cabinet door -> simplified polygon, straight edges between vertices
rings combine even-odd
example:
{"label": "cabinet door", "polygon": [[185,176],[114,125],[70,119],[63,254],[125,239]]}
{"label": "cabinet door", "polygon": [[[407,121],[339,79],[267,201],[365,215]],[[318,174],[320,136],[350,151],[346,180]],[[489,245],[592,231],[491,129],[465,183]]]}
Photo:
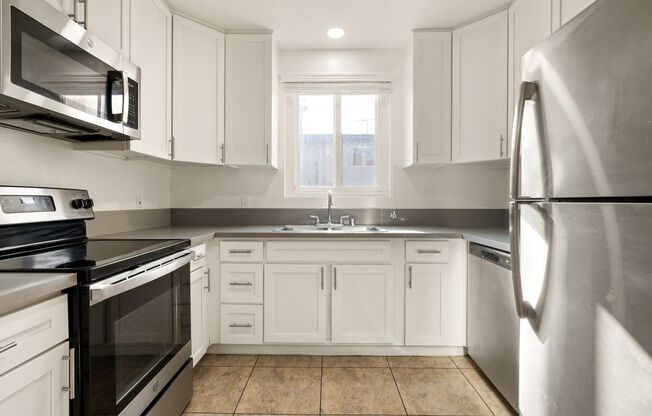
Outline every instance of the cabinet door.
{"label": "cabinet door", "polygon": [[110,46],[125,55],[129,57],[129,0],[85,0],[83,7],[86,7],[86,27]]}
{"label": "cabinet door", "polygon": [[220,297],[222,303],[238,303],[261,304],[263,301],[263,264],[244,263],[238,264],[223,263],[220,267]]}
{"label": "cabinet door", "polygon": [[414,158],[413,163],[420,164],[438,164],[451,163],[451,58],[451,32],[416,32],[414,36],[413,77],[413,124]]}
{"label": "cabinet door", "polygon": [[205,298],[204,293],[204,272],[205,268],[201,268],[191,272],[190,292],[191,312],[191,338],[193,365],[197,364],[206,352],[204,337],[204,315],[205,311],[204,302]]}
{"label": "cabinet door", "polygon": [[300,343],[324,343],[326,339],[325,278],[325,265],[296,265],[270,264],[265,266],[264,327],[264,342]]}
{"label": "cabinet door", "polygon": [[131,150],[148,155],[170,160],[171,154],[171,25],[172,17],[170,11],[161,0],[131,0],[131,23],[130,27],[131,43],[131,60],[141,68],[141,139],[130,141]]}
{"label": "cabinet door", "polygon": [[[524,54],[552,33],[553,27],[552,11],[553,7],[553,0],[518,0],[509,8],[509,79],[508,86],[509,90],[508,101],[508,127],[513,125],[515,106],[518,100],[522,78],[522,58]],[[512,130],[508,129],[509,141],[507,154],[510,155]]]}
{"label": "cabinet door", "polygon": [[394,342],[394,284],[393,267],[389,265],[333,265],[333,277],[332,304],[332,343],[337,344],[388,344]]}
{"label": "cabinet door", "polygon": [[173,118],[174,160],[210,164],[222,164],[224,156],[224,67],[225,41],[224,34],[215,30],[177,15],[173,16]]}
{"label": "cabinet door", "polygon": [[62,389],[69,387],[70,374],[69,367],[70,361],[64,359],[69,353],[68,343],[66,342],[53,348],[47,352],[0,376],[0,415],[38,416],[67,416],[70,410],[69,393]]}
{"label": "cabinet door", "polygon": [[[583,11],[593,3],[596,1],[594,0],[554,0],[556,3],[556,13],[553,14],[557,16],[557,21],[560,26],[563,26]],[[554,28],[557,29],[558,27]]]}
{"label": "cabinet door", "polygon": [[234,165],[268,165],[270,161],[272,125],[272,35],[260,34],[226,34],[226,96],[225,141],[226,163]]}
{"label": "cabinet door", "polygon": [[457,30],[453,31],[453,149],[452,158],[453,162],[468,162],[500,159],[506,157],[507,124],[508,22],[508,12],[504,11]]}
{"label": "cabinet door", "polygon": [[460,332],[460,328],[466,328],[466,322],[465,279],[461,276],[455,276],[450,271],[450,266],[446,264],[408,264],[406,274],[406,313],[405,317],[406,345],[417,346],[465,346],[465,330]]}

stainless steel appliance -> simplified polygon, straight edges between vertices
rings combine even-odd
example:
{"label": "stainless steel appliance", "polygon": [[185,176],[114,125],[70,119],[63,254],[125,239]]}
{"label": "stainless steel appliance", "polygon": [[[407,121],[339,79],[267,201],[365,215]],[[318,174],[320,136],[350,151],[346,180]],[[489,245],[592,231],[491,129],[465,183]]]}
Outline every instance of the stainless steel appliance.
{"label": "stainless steel appliance", "polygon": [[47,136],[76,141],[113,140],[140,139],[140,69],[97,37],[69,19],[67,15],[43,1],[25,0],[2,0],[0,7],[0,125]]}
{"label": "stainless steel appliance", "polygon": [[511,172],[511,243],[513,280],[517,314],[520,318],[519,407],[524,416],[565,416],[652,415],[652,192],[652,3],[648,0],[599,0],[524,57],[522,93],[516,115]]}
{"label": "stainless steel appliance", "polygon": [[192,382],[190,308],[190,242],[186,240],[115,240],[86,238],[85,221],[94,218],[92,201],[86,191],[59,189],[0,187],[0,272],[69,272],[78,274],[78,286],[69,291],[70,316],[69,329],[71,344],[77,352],[71,406],[72,416],[110,415],[139,416],[143,414],[158,416],[181,415],[192,394]]}
{"label": "stainless steel appliance", "polygon": [[510,254],[471,242],[469,246],[468,285],[468,352],[475,362],[514,409],[518,409],[518,396],[519,320],[514,310]]}

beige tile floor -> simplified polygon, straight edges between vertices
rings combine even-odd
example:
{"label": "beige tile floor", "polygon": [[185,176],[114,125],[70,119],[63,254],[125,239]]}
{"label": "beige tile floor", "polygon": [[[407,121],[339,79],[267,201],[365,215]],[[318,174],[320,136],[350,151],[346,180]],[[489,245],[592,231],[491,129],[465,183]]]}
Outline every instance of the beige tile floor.
{"label": "beige tile floor", "polygon": [[469,357],[383,357],[361,356],[294,356],[206,355],[194,370],[194,394],[184,416],[208,416],[241,414],[252,415],[417,415],[507,416],[515,414]]}

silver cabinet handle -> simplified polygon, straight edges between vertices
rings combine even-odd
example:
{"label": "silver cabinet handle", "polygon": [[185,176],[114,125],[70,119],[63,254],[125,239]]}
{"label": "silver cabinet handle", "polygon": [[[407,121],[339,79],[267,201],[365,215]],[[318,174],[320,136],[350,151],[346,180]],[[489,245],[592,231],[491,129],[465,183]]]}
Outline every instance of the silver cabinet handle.
{"label": "silver cabinet handle", "polygon": [[504,146],[505,142],[505,138],[503,134],[501,134],[500,137],[500,157],[504,157],[505,155]]}
{"label": "silver cabinet handle", "polygon": [[333,278],[334,290],[337,290],[337,269],[335,266],[333,269]]}
{"label": "silver cabinet handle", "polygon": [[0,347],[0,354],[5,352],[17,346],[18,345],[16,341],[12,341],[14,342],[10,342],[10,343]]}
{"label": "silver cabinet handle", "polygon": [[408,288],[411,289],[412,289],[412,266],[409,266],[408,269]]}
{"label": "silver cabinet handle", "polygon": [[321,281],[321,290],[324,290],[324,268],[322,265],[321,270],[321,277],[320,275]]}
{"label": "silver cabinet handle", "polygon": [[207,286],[203,288],[206,289],[207,289],[208,292],[211,292],[211,284],[210,273],[210,269],[207,269],[204,273],[206,276],[207,274]]}
{"label": "silver cabinet handle", "polygon": [[233,323],[235,324],[230,324],[229,327],[234,328],[252,328],[252,325],[250,324],[237,324]]}
{"label": "silver cabinet handle", "polygon": [[416,157],[416,163],[420,162],[419,161],[419,142],[417,139],[416,144],[416,151],[415,149]]}
{"label": "silver cabinet handle", "polygon": [[232,286],[253,286],[253,283],[251,282],[230,282],[229,285]]}
{"label": "silver cabinet handle", "polygon": [[253,252],[253,250],[249,249],[230,249],[227,251],[231,254],[252,254]]}
{"label": "silver cabinet handle", "polygon": [[517,202],[511,201],[509,206],[510,214],[510,237],[513,289],[515,301],[515,305],[517,316],[522,319],[529,317],[534,315],[534,310],[530,304],[523,299],[523,295],[520,268],[520,249],[519,245],[520,225],[520,207]]}
{"label": "silver cabinet handle", "polygon": [[539,93],[538,85],[533,82],[522,82],[521,87],[518,105],[516,112],[512,138],[512,151],[510,173],[510,198],[517,198],[520,186],[519,180],[520,166],[521,140],[522,133],[525,102],[529,100],[533,100]]}
{"label": "silver cabinet handle", "polygon": [[221,163],[224,164],[225,158],[225,149],[224,144],[223,142],[220,146],[221,156]]}
{"label": "silver cabinet handle", "polygon": [[418,249],[417,252],[417,254],[440,254],[441,252],[441,250],[437,249]]}
{"label": "silver cabinet handle", "polygon": [[62,357],[63,360],[68,361],[69,365],[69,383],[68,387],[62,387],[62,392],[69,392],[69,399],[71,400],[75,399],[75,349],[70,347],[69,351],[69,355]]}

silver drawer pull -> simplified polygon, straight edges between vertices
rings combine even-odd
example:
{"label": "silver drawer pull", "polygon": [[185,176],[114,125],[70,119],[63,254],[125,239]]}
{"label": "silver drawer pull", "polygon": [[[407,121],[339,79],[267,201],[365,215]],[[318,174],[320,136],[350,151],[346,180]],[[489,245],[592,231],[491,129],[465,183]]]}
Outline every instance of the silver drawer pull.
{"label": "silver drawer pull", "polygon": [[252,254],[253,252],[253,250],[249,249],[230,249],[227,251],[231,254]]}
{"label": "silver drawer pull", "polygon": [[69,399],[71,400],[75,399],[75,349],[70,347],[69,351],[69,355],[62,357],[63,360],[69,362],[69,387],[62,387],[61,391],[69,393]]}
{"label": "silver drawer pull", "polygon": [[251,282],[230,282],[229,285],[232,286],[253,286],[253,283]]}
{"label": "silver drawer pull", "polygon": [[441,252],[441,250],[435,249],[426,250],[428,249],[418,249],[417,252],[419,254],[440,254]]}
{"label": "silver drawer pull", "polygon": [[16,341],[14,341],[6,345],[0,347],[0,353],[3,353],[17,346],[18,345]]}
{"label": "silver drawer pull", "polygon": [[229,327],[232,328],[252,328],[252,325],[250,324],[230,324]]}

